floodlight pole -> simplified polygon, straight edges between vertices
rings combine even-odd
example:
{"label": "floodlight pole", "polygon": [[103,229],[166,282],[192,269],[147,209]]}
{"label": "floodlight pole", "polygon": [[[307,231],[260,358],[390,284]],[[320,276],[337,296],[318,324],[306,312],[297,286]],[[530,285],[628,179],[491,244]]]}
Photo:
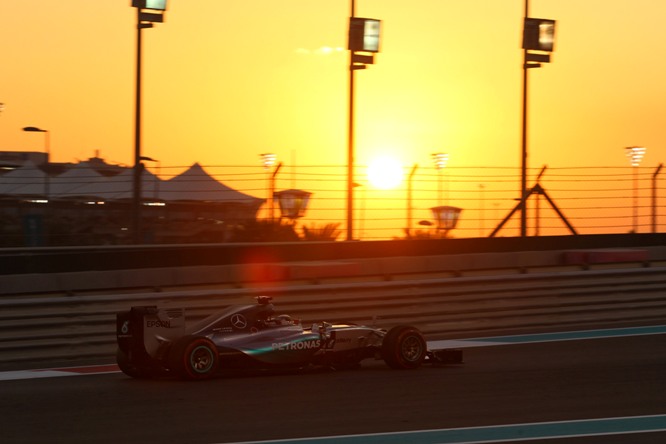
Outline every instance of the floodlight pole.
{"label": "floodlight pole", "polygon": [[282,166],[282,161],[276,167],[270,177],[270,188],[269,192],[270,196],[269,215],[269,219],[271,223],[275,221],[274,214],[274,203],[275,189],[276,177],[278,173]]}
{"label": "floodlight pole", "polygon": [[[44,133],[44,149],[46,156],[46,162],[47,168],[50,163],[50,134],[49,130],[47,130],[32,126],[28,127],[24,127],[22,131],[29,132],[39,132]],[[50,183],[49,172],[48,167],[45,172],[45,181],[44,185],[45,191],[45,197],[48,201],[50,197]]]}
{"label": "floodlight pole", "polygon": [[633,203],[633,228],[632,230],[635,234],[638,230],[638,172],[637,170],[646,151],[646,147],[635,146],[625,148],[625,151],[630,161],[633,172],[633,185],[634,190]]}
{"label": "floodlight pole", "polygon": [[[432,155],[438,175],[438,205],[441,206],[443,205],[442,196],[442,170],[446,168],[449,157],[447,153],[437,152],[439,153],[433,153]],[[447,186],[447,201],[448,199],[448,184]]]}
{"label": "floodlight pole", "polygon": [[652,179],[652,204],[651,208],[652,212],[652,232],[657,234],[657,179],[659,174],[663,167],[663,163],[660,163],[657,168],[653,174]]}
{"label": "floodlight pole", "polygon": [[407,188],[407,213],[406,234],[407,238],[411,238],[412,216],[412,211],[413,207],[412,202],[413,202],[412,197],[412,190],[413,178],[415,174],[419,164],[414,164],[408,177]]}
{"label": "floodlight pole", "polygon": [[[349,25],[349,41],[348,48],[350,53],[349,68],[349,108],[347,160],[347,241],[353,240],[353,206],[354,176],[354,71],[358,69],[365,69],[367,65],[374,63],[374,53],[379,51],[379,20],[360,18],[355,17],[355,0],[351,0],[351,5]],[[367,23],[371,24],[370,31],[368,31]],[[366,43],[366,37],[370,39]],[[362,53],[373,53],[368,55]]]}
{"label": "floodlight pole", "polygon": [[528,121],[528,69],[541,67],[541,63],[550,63],[551,59],[550,55],[554,47],[555,21],[547,19],[537,19],[529,17],[529,0],[524,1],[523,46],[522,117],[521,175],[520,182],[520,195],[518,203],[505,220],[490,234],[491,238],[514,213],[520,212],[520,237],[527,237],[527,200],[534,191],[527,188],[528,135],[527,125]]}
{"label": "floodlight pole", "polygon": [[141,219],[140,215],[141,209],[141,182],[142,166],[140,158],[141,156],[141,109],[142,47],[142,33],[143,25],[141,22],[141,8],[137,6],[137,38],[136,61],[135,106],[134,156],[133,175],[132,223],[132,239],[134,244],[141,244],[140,223]]}
{"label": "floodlight pole", "polygon": [[[143,169],[141,151],[141,125],[142,57],[142,30],[146,28],[151,28],[154,22],[159,23],[163,21],[163,13],[167,6],[156,7],[156,5],[147,5],[146,0],[132,0],[132,7],[136,8],[137,14],[137,39],[136,62],[135,115],[134,148],[133,183],[132,214],[132,239],[133,243],[138,244],[142,242],[141,229],[141,178]],[[143,10],[147,8],[157,12],[147,12]]]}
{"label": "floodlight pole", "polygon": [[[349,95],[348,126],[347,172],[347,210],[346,219],[347,223],[346,232],[347,233],[346,240],[349,241],[353,240],[353,206],[354,172],[354,86],[355,80],[354,71],[354,50],[349,50]],[[350,18],[355,16],[355,0],[351,0]]]}
{"label": "floodlight pole", "polygon": [[633,234],[638,232],[638,174],[638,166],[632,167],[633,173]]}
{"label": "floodlight pole", "polygon": [[[522,137],[521,160],[520,204],[520,237],[526,237],[527,233],[527,205],[526,201],[527,197],[527,162],[528,152],[527,129],[528,87],[528,49],[523,48],[523,66],[522,111]],[[529,0],[525,0],[524,13],[524,20],[529,17]]]}

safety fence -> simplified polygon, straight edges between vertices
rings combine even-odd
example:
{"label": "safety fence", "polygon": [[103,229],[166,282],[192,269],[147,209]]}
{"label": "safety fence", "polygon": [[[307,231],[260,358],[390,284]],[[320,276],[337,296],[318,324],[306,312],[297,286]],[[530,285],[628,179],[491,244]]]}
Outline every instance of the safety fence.
{"label": "safety fence", "polygon": [[[438,169],[432,165],[403,168],[401,179],[393,189],[381,189],[369,179],[367,167],[359,165],[355,168],[352,196],[352,235],[354,239],[369,240],[415,237],[459,237],[514,236],[520,233],[520,212],[515,213],[503,223],[520,202],[520,172],[518,168],[449,166]],[[348,210],[346,165],[286,165],[278,170],[264,170],[259,166],[206,166],[183,178],[184,167],[169,166],[149,167],[152,181],[144,186],[145,214],[156,214],[155,226],[182,242],[230,239],[230,232],[216,233],[225,227],[224,217],[240,217],[237,209],[174,209],[185,202],[210,201],[222,185],[263,203],[256,216],[261,220],[282,218],[280,203],[275,193],[296,189],[310,193],[303,217],[295,220],[297,234],[302,235],[302,227],[317,228],[338,226],[328,234],[343,239],[346,234]],[[666,222],[664,215],[664,186],[660,180],[661,165],[630,167],[545,167],[529,169],[526,208],[526,230],[529,235],[558,235],[571,233],[571,227],[579,234],[660,232]],[[103,217],[104,211],[127,202],[126,197],[118,201],[98,190],[94,196],[87,196],[87,188],[99,185],[99,174],[86,176],[81,173],[67,181],[68,190],[52,198],[50,203],[38,199],[14,194],[20,188],[4,187],[12,192],[1,196],[3,228],[0,232],[0,244],[9,227],[25,231],[27,223],[6,206],[9,201],[21,203],[20,217],[25,218],[27,205],[42,216],[41,223],[48,219],[47,206],[81,201],[78,209],[92,214],[78,230],[68,230],[67,216],[77,209],[68,208],[65,217],[59,211],[58,230],[67,231],[58,245],[102,242],[129,243],[127,223],[116,221],[123,210],[111,217]],[[432,208],[451,206],[462,210],[456,228],[442,230]],[[118,175],[114,183],[131,195],[132,175]],[[168,183],[174,179],[191,191],[178,191],[180,197],[174,202]],[[25,189],[42,190],[42,176],[31,183],[29,177],[20,177]],[[12,178],[7,173],[0,176],[0,185]],[[97,236],[91,241],[85,233],[95,231]],[[150,242],[159,237],[147,235],[143,241]],[[103,221],[110,227],[100,227]]]}

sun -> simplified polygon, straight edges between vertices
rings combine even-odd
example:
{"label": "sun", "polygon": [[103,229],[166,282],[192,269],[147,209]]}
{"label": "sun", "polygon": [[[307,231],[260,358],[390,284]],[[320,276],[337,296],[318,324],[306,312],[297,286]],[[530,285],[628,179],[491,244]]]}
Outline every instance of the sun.
{"label": "sun", "polygon": [[403,169],[399,161],[393,157],[385,156],[378,157],[371,161],[367,169],[367,174],[370,184],[376,188],[386,190],[396,188],[401,184],[403,177]]}

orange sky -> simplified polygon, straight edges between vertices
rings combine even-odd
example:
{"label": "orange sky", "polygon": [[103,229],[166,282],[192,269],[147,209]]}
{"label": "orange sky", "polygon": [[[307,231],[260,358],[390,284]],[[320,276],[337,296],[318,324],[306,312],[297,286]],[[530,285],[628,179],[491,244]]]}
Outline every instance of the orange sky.
{"label": "orange sky", "polygon": [[[345,47],[349,0],[170,0],[165,22],[144,32],[144,101],[143,154],[160,160],[163,165],[259,165],[259,153],[274,152],[280,160],[304,165],[343,165],[346,161],[348,53],[334,48]],[[520,166],[520,117],[522,0],[357,0],[357,15],[383,20],[381,50],[374,65],[357,73],[357,163],[366,164],[378,154],[394,154],[405,164],[432,168],[431,152],[449,152],[449,166]],[[655,166],[666,158],[666,3],[660,0],[531,0],[531,16],[558,20],[553,63],[530,72],[530,167],[628,166],[623,148],[634,144],[649,147],[642,165]],[[0,0],[0,101],[6,105],[0,117],[0,150],[42,150],[41,135],[21,132],[23,126],[36,126],[50,130],[52,161],[72,161],[92,157],[97,149],[107,161],[132,164],[133,148],[135,44],[135,11],[128,0],[53,0],[31,1]]]}

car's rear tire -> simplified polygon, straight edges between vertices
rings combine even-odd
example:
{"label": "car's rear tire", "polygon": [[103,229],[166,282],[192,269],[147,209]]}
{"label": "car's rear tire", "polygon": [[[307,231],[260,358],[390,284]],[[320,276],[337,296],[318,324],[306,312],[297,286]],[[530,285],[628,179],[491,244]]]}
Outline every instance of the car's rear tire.
{"label": "car's rear tire", "polygon": [[216,346],[208,339],[203,337],[187,336],[176,341],[171,350],[169,356],[170,368],[181,378],[192,380],[202,380],[211,378],[216,374],[219,363],[219,358]]}
{"label": "car's rear tire", "polygon": [[140,379],[150,378],[152,374],[149,370],[140,368],[135,366],[127,355],[122,349],[118,348],[116,354],[116,361],[118,366],[122,372],[129,376],[133,378]]}
{"label": "car's rear tire", "polygon": [[388,331],[382,342],[382,357],[388,366],[395,369],[414,369],[420,367],[425,359],[427,354],[427,345],[423,336],[419,330],[410,326],[397,326]]}

